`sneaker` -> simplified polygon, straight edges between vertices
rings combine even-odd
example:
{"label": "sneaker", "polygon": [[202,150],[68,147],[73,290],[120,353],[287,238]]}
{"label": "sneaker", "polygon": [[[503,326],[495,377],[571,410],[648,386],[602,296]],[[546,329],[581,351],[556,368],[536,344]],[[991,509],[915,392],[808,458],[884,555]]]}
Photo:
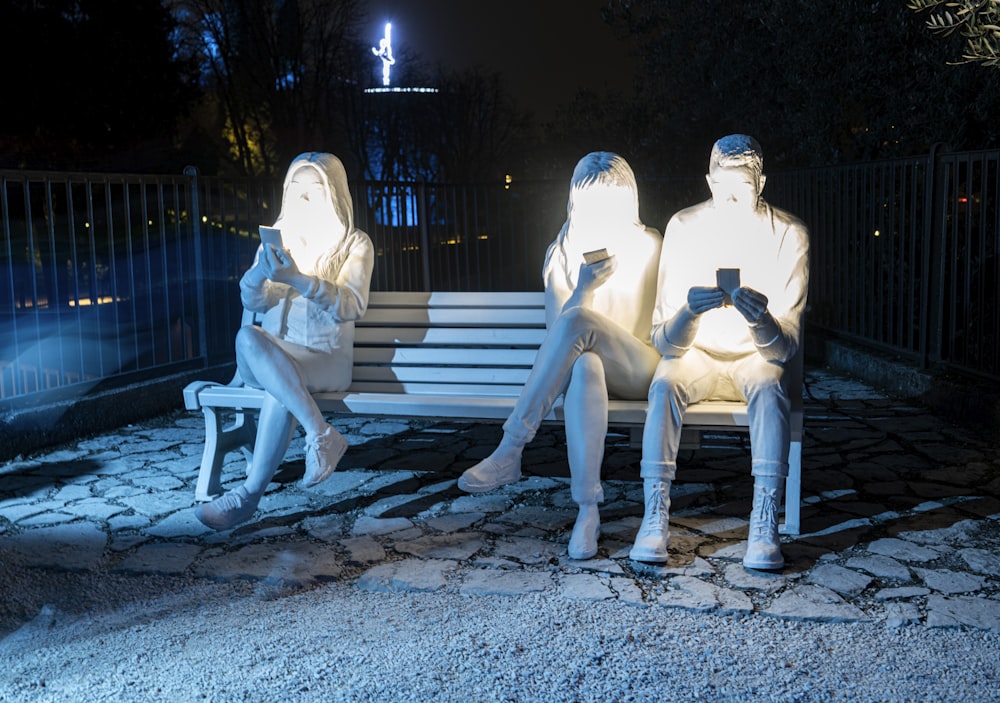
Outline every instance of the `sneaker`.
{"label": "sneaker", "polygon": [[570,558],[576,560],[586,560],[595,556],[598,551],[598,540],[600,533],[600,519],[597,505],[581,505],[580,510],[572,531],[568,546],[568,553]]}
{"label": "sneaker", "polygon": [[205,525],[216,530],[226,530],[234,527],[250,519],[256,511],[256,503],[251,501],[243,486],[230,491],[208,503],[201,504],[195,508],[195,517]]}
{"label": "sneaker", "polygon": [[302,483],[303,488],[310,488],[322,482],[332,474],[349,446],[347,440],[336,430],[331,425],[322,434],[314,435],[307,434],[305,443],[306,453],[306,468]]}
{"label": "sneaker", "polygon": [[485,492],[521,479],[521,462],[520,457],[509,463],[501,463],[490,456],[465,471],[458,480],[458,486],[461,490],[471,493]]}

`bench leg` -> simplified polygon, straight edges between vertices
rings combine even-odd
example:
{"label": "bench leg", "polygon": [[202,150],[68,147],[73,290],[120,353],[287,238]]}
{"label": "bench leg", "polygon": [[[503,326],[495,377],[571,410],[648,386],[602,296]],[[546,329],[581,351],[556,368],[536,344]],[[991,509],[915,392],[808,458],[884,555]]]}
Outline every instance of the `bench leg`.
{"label": "bench leg", "polygon": [[801,476],[802,441],[798,440],[790,443],[789,460],[789,470],[785,490],[785,504],[784,521],[779,527],[779,531],[783,534],[800,535]]}
{"label": "bench leg", "polygon": [[644,430],[643,426],[634,425],[629,427],[629,446],[633,449],[642,449],[643,432]]}
{"label": "bench leg", "polygon": [[233,425],[224,428],[220,414],[213,407],[202,407],[205,419],[206,439],[196,489],[196,501],[209,501],[222,492],[221,483],[221,469],[226,454],[230,451],[250,444],[252,446],[254,430],[252,420],[245,411],[238,410]]}

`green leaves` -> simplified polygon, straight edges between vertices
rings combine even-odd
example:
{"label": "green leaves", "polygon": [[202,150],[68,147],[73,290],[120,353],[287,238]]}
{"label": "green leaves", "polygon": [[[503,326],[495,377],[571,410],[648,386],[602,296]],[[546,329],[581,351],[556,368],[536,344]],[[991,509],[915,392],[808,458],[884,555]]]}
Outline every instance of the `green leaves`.
{"label": "green leaves", "polygon": [[964,51],[962,55],[963,62],[978,62],[988,66],[1000,68],[1000,0],[908,0],[907,7],[916,12],[930,12],[926,25],[931,32],[948,35],[957,31],[966,39]]}

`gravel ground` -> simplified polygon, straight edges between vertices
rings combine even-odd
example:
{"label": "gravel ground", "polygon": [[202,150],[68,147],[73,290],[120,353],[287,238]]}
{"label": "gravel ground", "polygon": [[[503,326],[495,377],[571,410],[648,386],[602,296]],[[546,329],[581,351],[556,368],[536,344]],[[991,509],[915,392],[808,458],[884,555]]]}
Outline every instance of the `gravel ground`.
{"label": "gravel ground", "polygon": [[0,702],[87,701],[603,701],[997,701],[1000,688],[1000,636],[994,633],[914,625],[891,628],[884,623],[818,623],[635,606],[616,601],[575,602],[550,592],[516,597],[467,597],[448,590],[431,593],[366,593],[347,581],[328,582],[305,590],[287,590],[279,584],[60,573],[5,569],[0,586],[23,609],[35,608],[38,616],[0,641]]}

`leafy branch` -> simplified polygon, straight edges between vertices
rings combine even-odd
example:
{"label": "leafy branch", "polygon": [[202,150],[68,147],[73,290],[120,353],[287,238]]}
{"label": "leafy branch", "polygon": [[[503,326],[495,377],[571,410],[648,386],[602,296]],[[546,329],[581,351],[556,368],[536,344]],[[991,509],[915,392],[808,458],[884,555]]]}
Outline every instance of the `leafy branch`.
{"label": "leafy branch", "polygon": [[978,62],[988,66],[1000,68],[1000,0],[907,0],[907,7],[916,12],[929,12],[927,23],[928,30],[943,35],[950,35],[957,32],[965,38],[965,48],[962,58],[964,63]]}

